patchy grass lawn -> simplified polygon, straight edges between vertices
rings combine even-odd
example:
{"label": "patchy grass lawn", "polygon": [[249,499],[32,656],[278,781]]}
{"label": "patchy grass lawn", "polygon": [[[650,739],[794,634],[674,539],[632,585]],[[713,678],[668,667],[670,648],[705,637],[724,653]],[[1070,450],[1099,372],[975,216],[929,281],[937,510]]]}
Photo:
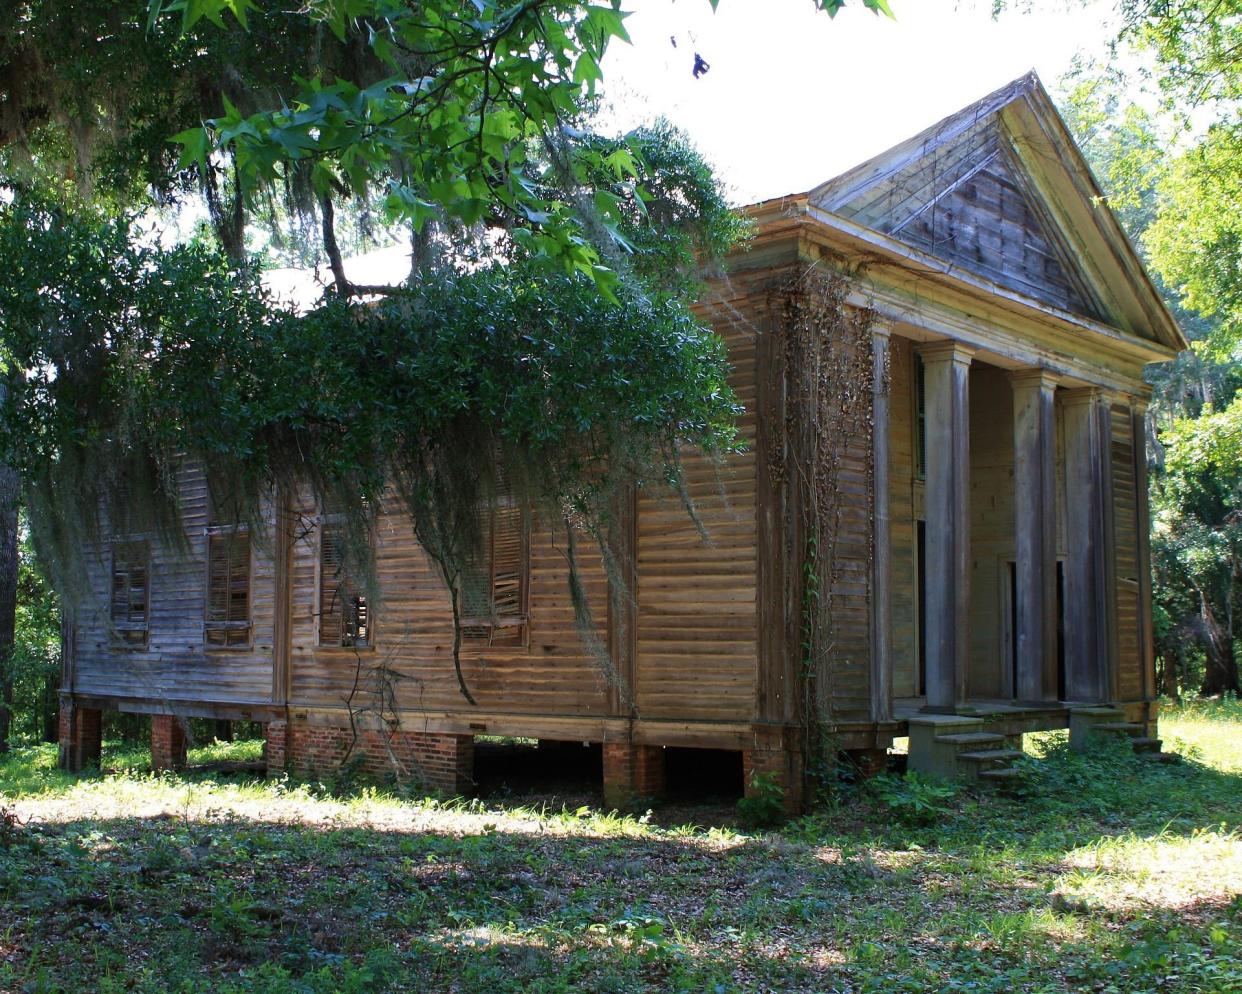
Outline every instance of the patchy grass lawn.
{"label": "patchy grass lawn", "polygon": [[[1235,704],[1170,711],[1163,734],[1192,757],[1180,766],[1152,765],[1119,749],[1084,758],[1067,751],[1062,734],[1038,737],[1022,793],[1012,798],[944,791],[917,780],[841,789],[824,810],[772,832],[663,823],[660,817],[624,818],[592,809],[405,799],[374,790],[332,790],[322,785],[144,774],[142,754],[107,756],[114,773],[77,778],[56,772],[50,747],[22,749],[0,765],[0,805],[21,820],[0,823],[0,991],[280,992],[864,991],[1242,991],[1242,709]],[[255,758],[257,743],[238,743],[191,759]]]}

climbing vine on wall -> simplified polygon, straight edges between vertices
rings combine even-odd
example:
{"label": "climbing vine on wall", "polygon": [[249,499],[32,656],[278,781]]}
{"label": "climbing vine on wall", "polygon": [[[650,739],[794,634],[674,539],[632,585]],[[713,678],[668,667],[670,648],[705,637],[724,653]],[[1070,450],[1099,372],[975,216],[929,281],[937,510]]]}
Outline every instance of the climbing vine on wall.
{"label": "climbing vine on wall", "polygon": [[873,311],[848,305],[848,278],[823,267],[809,267],[777,287],[776,316],[784,336],[779,358],[785,444],[768,452],[772,476],[787,487],[784,553],[788,562],[800,564],[799,631],[802,685],[799,705],[812,759],[825,750],[822,728],[842,711],[866,710],[867,683],[854,675],[867,670],[869,654],[868,602],[873,554],[871,517],[873,502],[872,402],[875,385],[872,337]]}

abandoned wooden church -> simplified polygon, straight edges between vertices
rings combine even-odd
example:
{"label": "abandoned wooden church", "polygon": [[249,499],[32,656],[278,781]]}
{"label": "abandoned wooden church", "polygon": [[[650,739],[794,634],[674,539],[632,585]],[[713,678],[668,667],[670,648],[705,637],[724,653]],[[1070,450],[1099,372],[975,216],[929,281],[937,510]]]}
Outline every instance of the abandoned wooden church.
{"label": "abandoned wooden church", "polygon": [[[817,189],[750,207],[756,236],[714,283],[700,311],[727,342],[749,450],[720,466],[687,456],[688,485],[709,533],[705,542],[678,502],[638,489],[627,504],[627,596],[612,608],[601,562],[588,562],[589,586],[620,680],[606,681],[575,629],[564,560],[551,531],[515,507],[493,521],[491,575],[463,630],[463,668],[477,705],[460,695],[452,664],[453,629],[447,592],[397,510],[382,514],[374,551],[383,595],[370,605],[341,578],[335,523],[312,508],[279,508],[269,542],[211,519],[207,481],[187,468],[182,481],[190,555],[171,553],[152,535],[118,535],[95,559],[94,596],[67,627],[61,711],[61,763],[74,770],[99,758],[102,709],[151,713],[154,764],[183,763],[187,715],[266,722],[269,769],[329,770],[345,758],[450,792],[469,792],[476,735],[600,743],[606,801],[661,793],[666,747],[736,750],[749,774],[772,773],[796,808],[808,759],[836,750],[875,770],[896,737],[909,736],[911,767],[962,776],[1001,777],[1024,731],[1069,727],[1076,737],[1098,724],[1151,744],[1157,719],[1149,585],[1144,368],[1187,347],[1042,86],[1031,74]],[[292,512],[316,527],[291,529]]]}

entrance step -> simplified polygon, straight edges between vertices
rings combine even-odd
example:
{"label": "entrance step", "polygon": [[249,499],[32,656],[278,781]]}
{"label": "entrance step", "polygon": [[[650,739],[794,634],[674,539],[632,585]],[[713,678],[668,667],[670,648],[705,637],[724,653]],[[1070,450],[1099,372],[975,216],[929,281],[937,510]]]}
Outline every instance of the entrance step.
{"label": "entrance step", "polygon": [[1102,722],[1100,723],[1094,723],[1091,730],[1094,732],[1103,732],[1120,733],[1136,737],[1141,736],[1145,730],[1145,726],[1139,723],[1121,722]]}
{"label": "entrance step", "polygon": [[1133,750],[1137,753],[1144,754],[1161,753],[1162,743],[1161,738],[1143,736],[1131,737],[1131,743]]}
{"label": "entrance step", "polygon": [[1024,753],[1020,750],[1008,749],[993,749],[980,751],[960,752],[957,757],[958,761],[981,764],[1008,764],[1023,757]]}
{"label": "entrance step", "polygon": [[978,776],[980,780],[996,784],[1013,784],[1020,781],[1021,770],[1011,767],[983,770],[979,772]]}
{"label": "entrance step", "polygon": [[961,746],[975,746],[996,743],[1005,741],[1005,737],[1001,734],[986,732],[969,732],[935,736],[935,742]]}
{"label": "entrance step", "polygon": [[[909,718],[910,741],[909,768],[918,772],[951,779],[998,783],[1013,782],[1020,774],[1009,765],[1023,756],[1020,734],[1008,736],[987,718],[967,715],[920,716]],[[994,719],[1000,723],[1006,719],[998,714]],[[1001,777],[987,775],[1003,773]]]}

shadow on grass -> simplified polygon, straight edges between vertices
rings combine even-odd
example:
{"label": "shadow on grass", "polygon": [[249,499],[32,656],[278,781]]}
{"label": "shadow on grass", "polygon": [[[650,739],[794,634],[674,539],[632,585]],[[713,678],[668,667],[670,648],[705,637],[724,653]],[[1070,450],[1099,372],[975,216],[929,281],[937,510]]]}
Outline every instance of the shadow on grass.
{"label": "shadow on grass", "polygon": [[966,990],[1228,990],[1242,978],[1233,950],[1242,938],[1242,907],[1219,897],[1177,907],[1106,908],[1057,901],[1057,873],[1027,866],[1021,875],[1002,880],[973,861],[932,849],[880,850],[871,839],[831,848],[774,835],[755,837],[660,833],[636,824],[559,816],[527,822],[522,831],[505,828],[505,812],[433,811],[435,828],[380,829],[338,813],[315,824],[298,824],[216,808],[205,798],[200,809],[151,817],[84,818],[15,828],[0,846],[0,893],[7,929],[0,940],[0,990],[368,991],[927,990],[959,985]]}

